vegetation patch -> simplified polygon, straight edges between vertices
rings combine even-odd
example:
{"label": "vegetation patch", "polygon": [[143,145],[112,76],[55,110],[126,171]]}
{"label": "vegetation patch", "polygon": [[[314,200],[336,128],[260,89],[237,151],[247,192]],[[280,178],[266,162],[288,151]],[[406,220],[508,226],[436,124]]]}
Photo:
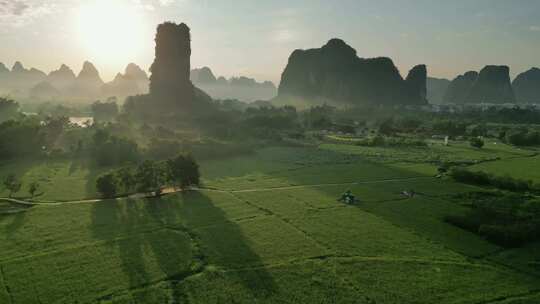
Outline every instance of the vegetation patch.
{"label": "vegetation patch", "polygon": [[484,237],[490,241],[505,247],[517,247],[533,241],[538,241],[540,233],[540,201],[537,199],[531,199],[517,195],[502,195],[499,197],[491,197],[473,200],[471,209],[466,215],[447,216],[446,221],[464,229],[478,234]]}

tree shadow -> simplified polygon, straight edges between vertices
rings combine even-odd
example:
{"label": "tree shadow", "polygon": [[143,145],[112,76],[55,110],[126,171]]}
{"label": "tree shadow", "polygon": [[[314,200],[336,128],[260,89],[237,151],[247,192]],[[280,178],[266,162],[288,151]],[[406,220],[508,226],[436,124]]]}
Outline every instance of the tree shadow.
{"label": "tree shadow", "polygon": [[6,225],[5,230],[8,237],[9,238],[11,238],[24,224],[26,216],[26,211],[21,211],[21,212],[14,213],[16,214],[9,216],[12,217],[12,221],[8,224]]}
{"label": "tree shadow", "polygon": [[[236,268],[257,267],[257,271],[246,271],[226,272],[231,276],[235,275],[237,280],[251,293],[253,297],[262,299],[267,297],[273,293],[277,292],[277,286],[272,276],[263,268],[264,263],[256,252],[254,252],[239,225],[229,219],[222,209],[215,204],[210,197],[201,192],[195,191],[190,191],[151,200],[145,205],[148,210],[148,214],[158,220],[162,220],[167,227],[185,232],[190,238],[193,250],[193,257],[190,274],[200,273],[205,270],[207,266],[212,265],[229,270]],[[165,272],[171,263],[181,258],[176,252],[169,252],[165,254],[158,249],[159,243],[151,239],[147,241],[154,250],[159,264]],[[217,244],[212,243],[214,232],[218,232],[221,241]],[[230,260],[240,260],[247,263],[241,267]],[[175,278],[182,280],[186,276],[180,275]],[[215,228],[209,230],[202,228],[202,226]],[[167,273],[173,277],[175,275]]]}
{"label": "tree shadow", "polygon": [[[272,277],[263,266],[263,262],[250,246],[238,224],[228,219],[224,212],[209,197],[199,192],[191,191],[186,193],[165,196],[157,198],[116,200],[105,201],[94,204],[92,212],[92,229],[94,238],[105,241],[118,250],[122,271],[128,276],[130,288],[145,286],[155,280],[148,273],[147,266],[155,262],[165,276],[164,280],[170,282],[171,296],[176,304],[185,301],[185,294],[182,283],[186,278],[205,272],[210,263],[227,270],[227,277],[242,284],[254,298],[266,298],[278,289]],[[227,228],[220,232],[220,237],[225,239],[218,247],[208,242],[213,239],[208,236],[208,230],[204,235],[198,227],[216,225],[215,231],[220,231],[222,226]],[[250,266],[257,267],[257,271],[229,271],[242,266],[227,263],[232,259],[250,261],[243,267]],[[143,292],[133,296],[143,303],[148,295]],[[231,253],[238,253],[238,257],[231,256]],[[154,260],[148,260],[150,256]]]}

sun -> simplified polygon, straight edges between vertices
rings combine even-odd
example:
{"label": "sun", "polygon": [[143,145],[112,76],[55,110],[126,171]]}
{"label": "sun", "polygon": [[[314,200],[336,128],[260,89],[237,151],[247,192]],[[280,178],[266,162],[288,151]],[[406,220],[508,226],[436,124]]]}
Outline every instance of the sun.
{"label": "sun", "polygon": [[90,56],[98,60],[102,63],[116,63],[125,61],[135,57],[142,52],[147,43],[145,19],[143,15],[132,3],[114,0],[114,1],[96,0],[89,4],[83,5],[79,8],[77,17],[78,33],[81,43]]}

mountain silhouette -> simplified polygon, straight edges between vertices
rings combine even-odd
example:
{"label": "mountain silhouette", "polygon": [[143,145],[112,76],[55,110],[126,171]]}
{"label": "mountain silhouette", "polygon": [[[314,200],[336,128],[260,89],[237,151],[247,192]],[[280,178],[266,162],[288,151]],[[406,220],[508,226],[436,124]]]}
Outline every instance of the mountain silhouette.
{"label": "mountain silhouette", "polygon": [[503,66],[487,65],[479,72],[471,71],[457,77],[450,83],[444,98],[445,103],[466,103],[470,104],[485,103],[501,104],[502,103],[516,103],[515,95],[510,81],[509,70],[509,66]]}
{"label": "mountain silhouette", "polygon": [[540,103],[540,68],[531,68],[531,69],[518,75],[514,81],[513,80],[512,86],[515,92],[517,101],[521,103]]}
{"label": "mountain silhouette", "polygon": [[306,50],[295,50],[290,57],[287,65],[282,75],[279,91],[279,97],[294,96],[299,96],[307,99],[320,98],[351,104],[367,103],[378,104],[423,104],[427,102],[425,96],[426,79],[421,66],[416,67],[412,70],[408,81],[403,79],[398,70],[390,58],[381,57],[370,59],[358,58],[356,50],[340,39],[333,39],[321,48]]}

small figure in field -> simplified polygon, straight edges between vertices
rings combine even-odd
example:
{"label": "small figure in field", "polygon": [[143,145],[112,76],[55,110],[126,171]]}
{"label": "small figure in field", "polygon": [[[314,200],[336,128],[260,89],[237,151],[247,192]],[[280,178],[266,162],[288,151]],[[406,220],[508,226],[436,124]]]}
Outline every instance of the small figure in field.
{"label": "small figure in field", "polygon": [[351,190],[348,190],[342,194],[340,199],[337,201],[343,202],[347,204],[352,204],[356,202],[357,202],[357,200],[355,196],[353,195]]}
{"label": "small figure in field", "polygon": [[401,194],[406,197],[409,198],[414,198],[414,197],[416,194],[417,193],[413,190],[403,190]]}

